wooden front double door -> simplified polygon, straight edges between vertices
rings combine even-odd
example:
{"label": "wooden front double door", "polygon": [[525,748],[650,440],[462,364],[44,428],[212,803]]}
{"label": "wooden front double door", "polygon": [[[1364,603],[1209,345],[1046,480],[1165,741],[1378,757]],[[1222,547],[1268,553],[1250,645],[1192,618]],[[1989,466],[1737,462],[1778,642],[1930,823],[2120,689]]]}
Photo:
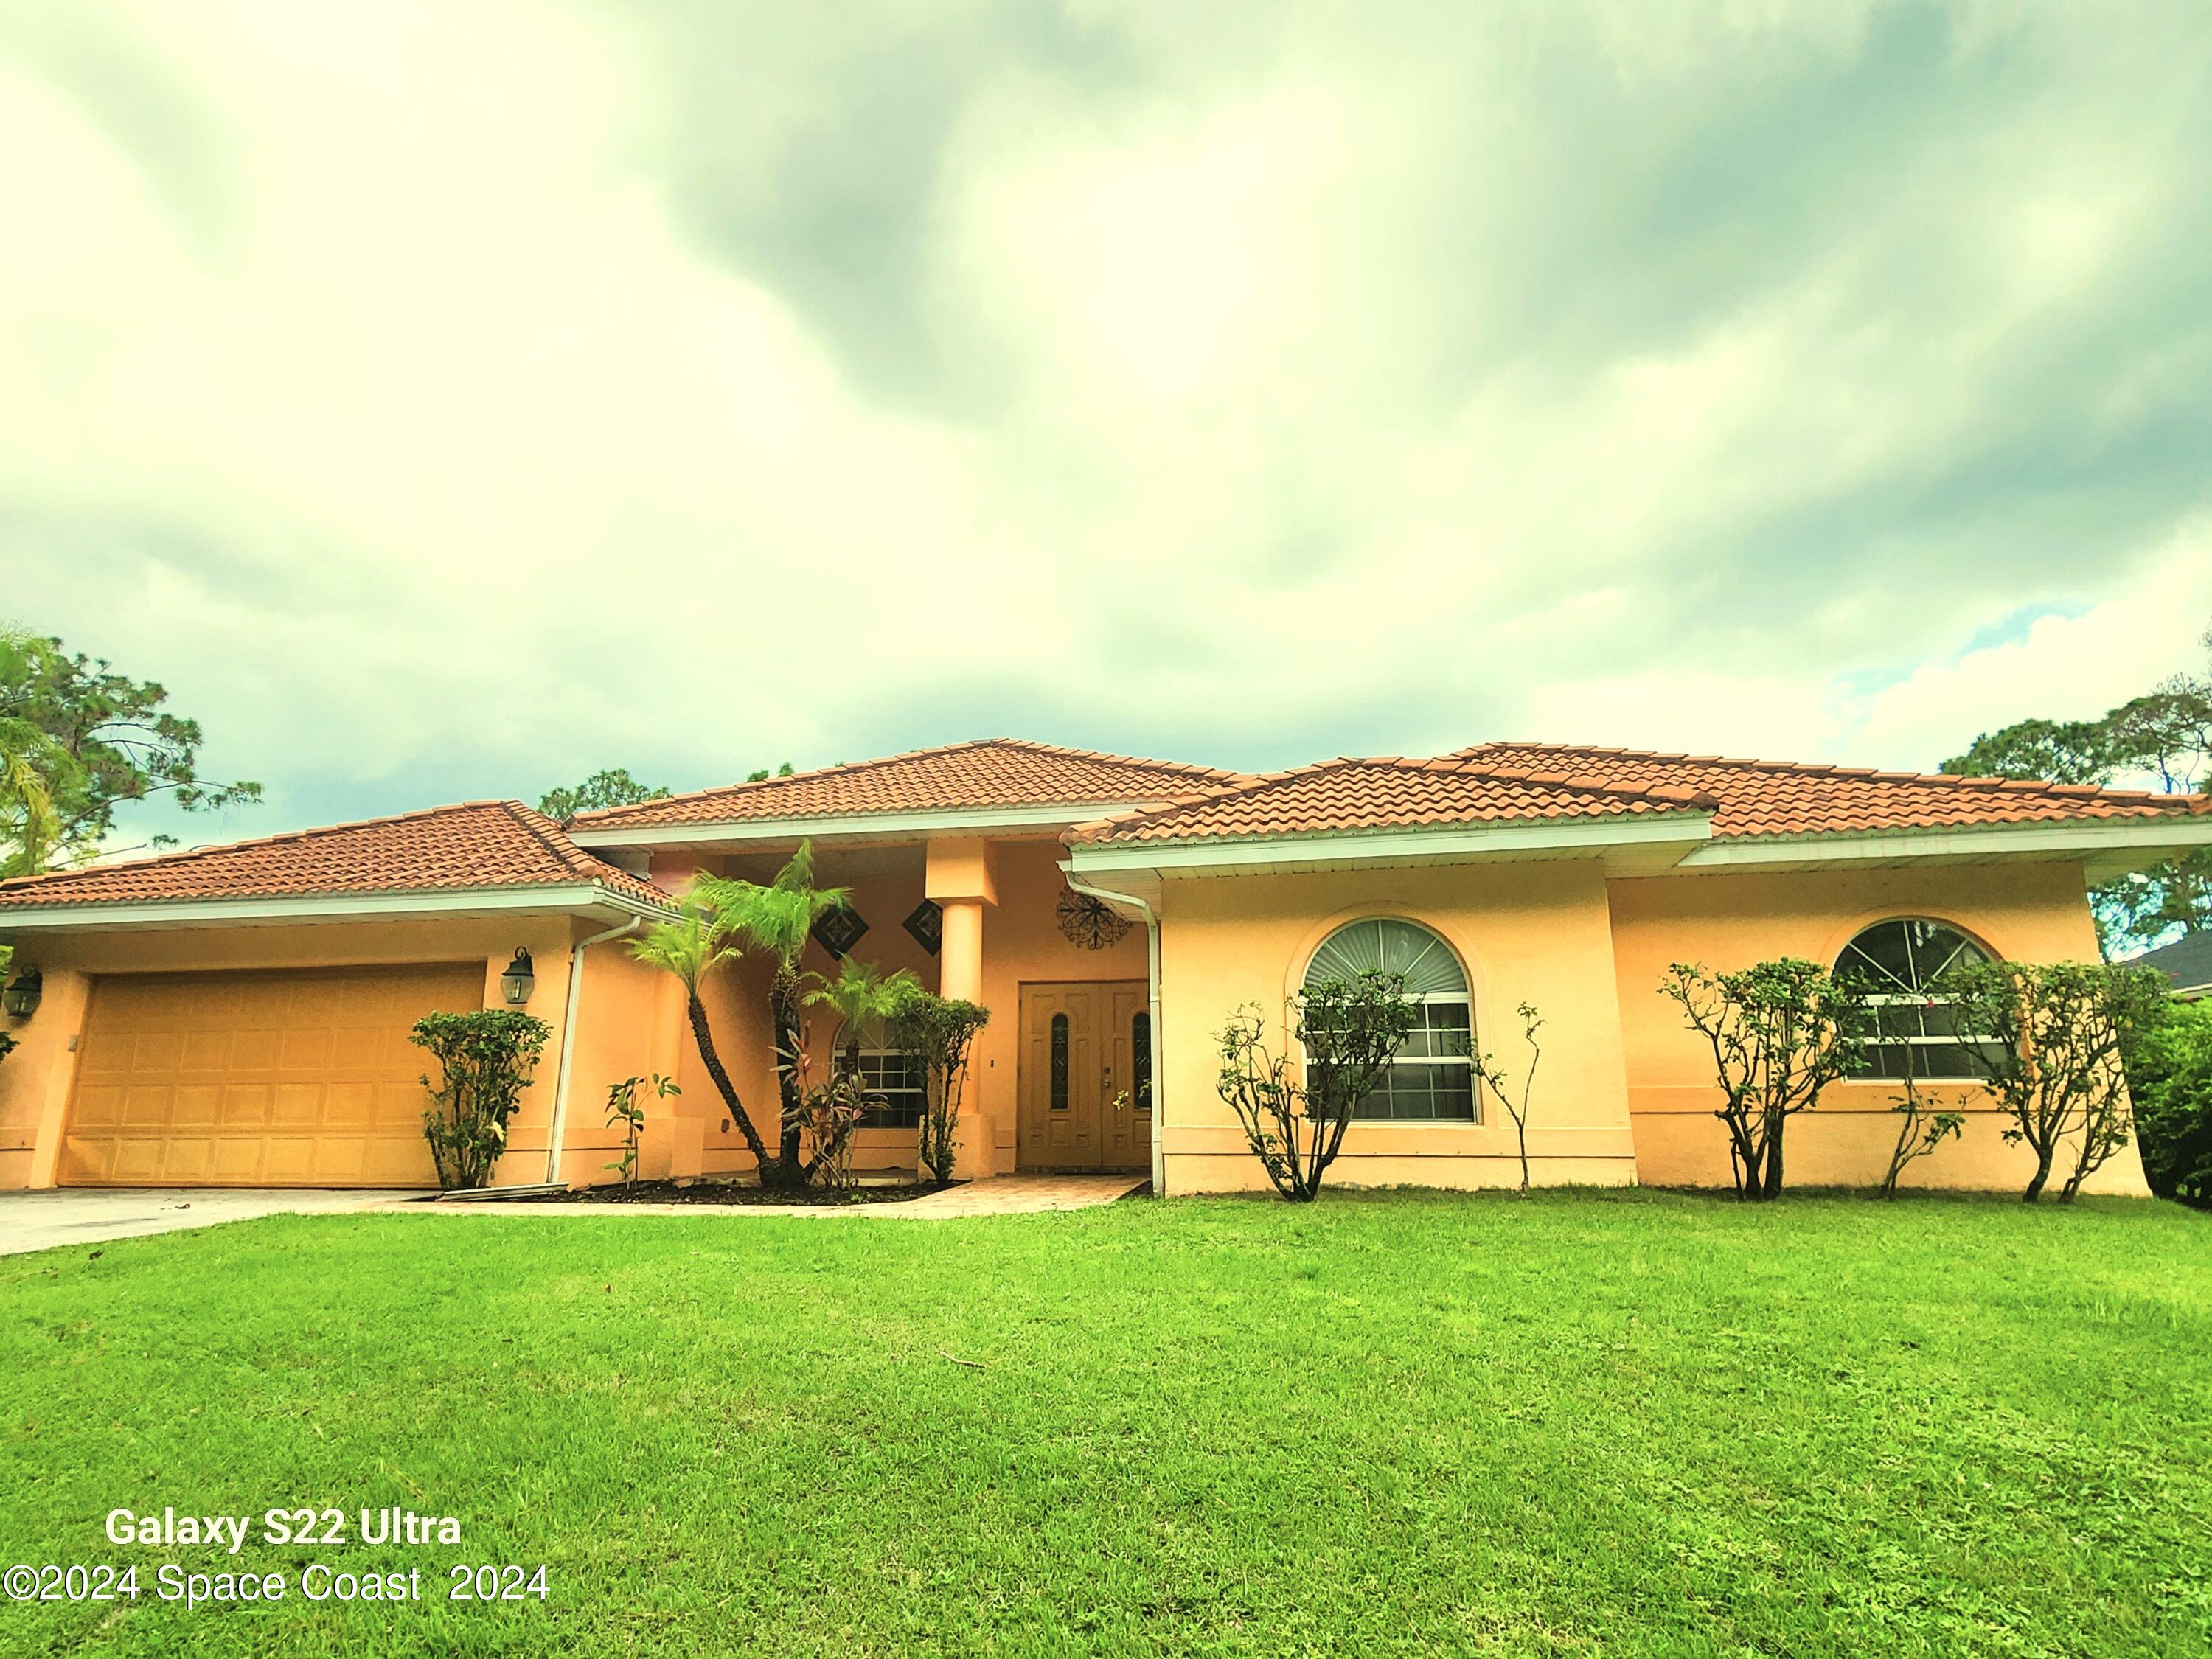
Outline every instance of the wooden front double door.
{"label": "wooden front double door", "polygon": [[1146,984],[1141,981],[1024,984],[1020,993],[1021,1045],[1018,1076],[1019,1166],[1026,1170],[1146,1170],[1150,1165],[1152,1125],[1150,1016]]}

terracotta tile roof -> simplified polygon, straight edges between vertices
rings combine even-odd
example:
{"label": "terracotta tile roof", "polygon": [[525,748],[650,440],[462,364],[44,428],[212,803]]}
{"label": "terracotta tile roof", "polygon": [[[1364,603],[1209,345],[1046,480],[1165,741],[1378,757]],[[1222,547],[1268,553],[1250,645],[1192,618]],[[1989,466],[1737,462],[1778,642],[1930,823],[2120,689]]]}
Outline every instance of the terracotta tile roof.
{"label": "terracotta tile roof", "polygon": [[1532,819],[1676,812],[1710,812],[1714,839],[2156,817],[2212,813],[2212,799],[2073,786],[1554,744],[1498,742],[1428,760],[1383,757],[1339,760],[1193,794],[1168,808],[1083,826],[1068,837],[1073,842],[1122,842],[1309,834]]}
{"label": "terracotta tile roof", "polygon": [[1206,837],[1246,837],[1519,821],[1703,813],[1717,805],[1710,796],[1662,781],[1635,787],[1612,786],[1569,769],[1503,774],[1449,759],[1410,760],[1401,757],[1346,758],[1242,782],[1163,809],[1082,827],[1071,839],[1124,842]]}
{"label": "terracotta tile roof", "polygon": [[1632,788],[1663,782],[1710,794],[1720,802],[1711,827],[1715,838],[1796,836],[2202,815],[2212,811],[2212,799],[2049,783],[1553,744],[1492,743],[1462,750],[1450,758],[1496,772],[1572,770],[1610,787]]}
{"label": "terracotta tile roof", "polygon": [[8,910],[68,905],[277,897],[455,892],[596,883],[620,896],[667,906],[672,901],[653,884],[580,848],[550,820],[516,801],[480,801],[393,817],[0,883],[0,926]]}
{"label": "terracotta tile roof", "polygon": [[1176,763],[1146,760],[999,738],[948,745],[580,815],[574,828],[593,830],[848,815],[1051,805],[1159,801],[1236,781],[1237,774]]}

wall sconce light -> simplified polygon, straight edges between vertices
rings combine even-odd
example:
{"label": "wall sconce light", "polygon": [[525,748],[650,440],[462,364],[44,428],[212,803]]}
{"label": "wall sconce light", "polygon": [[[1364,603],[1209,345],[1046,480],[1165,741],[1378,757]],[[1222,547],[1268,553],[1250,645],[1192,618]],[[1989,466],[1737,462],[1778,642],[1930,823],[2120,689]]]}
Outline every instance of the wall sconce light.
{"label": "wall sconce light", "polygon": [[42,973],[36,966],[31,966],[21,970],[0,995],[0,1003],[10,1017],[27,1019],[34,1013],[41,1000],[43,990]]}
{"label": "wall sconce light", "polygon": [[527,1004],[534,988],[534,969],[527,949],[518,949],[512,961],[501,977],[501,990],[507,1006],[519,1007]]}

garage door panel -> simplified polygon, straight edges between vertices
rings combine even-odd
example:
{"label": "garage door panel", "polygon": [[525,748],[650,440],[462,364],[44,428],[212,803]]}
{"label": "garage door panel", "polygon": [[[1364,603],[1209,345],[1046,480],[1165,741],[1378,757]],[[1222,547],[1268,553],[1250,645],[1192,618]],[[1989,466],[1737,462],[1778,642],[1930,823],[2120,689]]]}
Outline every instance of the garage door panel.
{"label": "garage door panel", "polygon": [[246,1131],[264,1131],[272,1127],[273,1087],[261,1083],[234,1083],[223,1087],[220,1123],[227,1132]]}
{"label": "garage door panel", "polygon": [[305,1071],[319,1073],[329,1066],[332,1058],[333,1034],[328,1028],[285,1030],[280,1034],[276,1065],[281,1073],[289,1073]]}
{"label": "garage door panel", "polygon": [[213,1143],[206,1138],[172,1136],[162,1144],[161,1179],[164,1183],[201,1184],[211,1179],[213,1160]]}
{"label": "garage door panel", "polygon": [[310,1186],[316,1184],[314,1174],[314,1141],[305,1137],[272,1137],[261,1143],[263,1149],[263,1167],[259,1185]]}
{"label": "garage door panel", "polygon": [[147,1138],[119,1140],[112,1145],[105,1179],[112,1182],[130,1185],[161,1185],[164,1176],[164,1158],[167,1145],[167,1140]]}
{"label": "garage door panel", "polygon": [[208,1177],[217,1184],[246,1186],[261,1184],[265,1142],[259,1139],[238,1139],[224,1138],[213,1140]]}
{"label": "garage door panel", "polygon": [[326,1085],[322,1109],[321,1122],[326,1131],[366,1132],[376,1123],[376,1091],[374,1084],[365,1081],[333,1081]]}
{"label": "garage door panel", "polygon": [[171,1121],[173,1127],[182,1129],[213,1129],[220,1126],[222,1089],[219,1084],[181,1084],[174,1089]]}
{"label": "garage door panel", "polygon": [[380,1082],[376,1086],[375,1122],[380,1133],[422,1134],[423,1114],[430,1108],[427,1093],[418,1079],[404,1083]]}
{"label": "garage door panel", "polygon": [[333,1033],[331,1063],[334,1069],[351,1073],[373,1073],[383,1063],[387,1051],[383,1032],[370,1028],[342,1030]]}
{"label": "garage door panel", "polygon": [[83,1138],[64,1135],[62,1165],[65,1170],[82,1171],[76,1178],[87,1183],[100,1184],[110,1182],[118,1142],[108,1139],[88,1136]]}
{"label": "garage door panel", "polygon": [[76,1091],[76,1102],[73,1115],[73,1127],[80,1133],[112,1129],[121,1125],[125,1091],[116,1085],[91,1084],[80,1078]]}
{"label": "garage door panel", "polygon": [[325,1135],[313,1143],[313,1156],[314,1162],[314,1184],[334,1186],[364,1185],[368,1165],[368,1142],[365,1138]]}
{"label": "garage door panel", "polygon": [[284,1082],[274,1088],[271,1119],[272,1127],[285,1131],[312,1129],[319,1126],[323,1085],[318,1083]]}
{"label": "garage door panel", "polygon": [[414,1021],[430,1011],[481,1007],[484,981],[481,963],[373,969],[103,977],[94,984],[58,1173],[64,1184],[428,1185],[435,1178],[422,1130],[425,1056],[406,1040]]}
{"label": "garage door panel", "polygon": [[94,1030],[87,1033],[79,1046],[79,1078],[104,1078],[126,1076],[132,1069],[136,1048],[136,1036],[127,1031],[112,1032]]}
{"label": "garage door panel", "polygon": [[125,1093],[122,1122],[126,1128],[158,1129],[169,1124],[174,1098],[174,1086],[167,1085],[142,1085],[127,1088]]}
{"label": "garage door panel", "polygon": [[234,1049],[234,1033],[225,1030],[186,1031],[184,1035],[179,1065],[182,1070],[190,1073],[228,1071],[233,1064]]}

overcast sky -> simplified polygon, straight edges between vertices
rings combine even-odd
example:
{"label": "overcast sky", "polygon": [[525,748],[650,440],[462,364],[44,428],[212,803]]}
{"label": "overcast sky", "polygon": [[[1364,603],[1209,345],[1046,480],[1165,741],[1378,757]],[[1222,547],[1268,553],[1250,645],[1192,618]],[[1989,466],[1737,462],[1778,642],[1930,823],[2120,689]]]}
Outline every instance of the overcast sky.
{"label": "overcast sky", "polygon": [[207,729],[209,769],[264,781],[270,801],[193,839],[542,789],[608,764],[681,787],[998,732],[1254,769],[1522,736],[1931,768],[1982,729],[2029,714],[2090,714],[2195,659],[2212,594],[2212,29],[2203,0],[2159,5],[1554,4],[769,4],[0,2],[0,611],[162,683]]}

